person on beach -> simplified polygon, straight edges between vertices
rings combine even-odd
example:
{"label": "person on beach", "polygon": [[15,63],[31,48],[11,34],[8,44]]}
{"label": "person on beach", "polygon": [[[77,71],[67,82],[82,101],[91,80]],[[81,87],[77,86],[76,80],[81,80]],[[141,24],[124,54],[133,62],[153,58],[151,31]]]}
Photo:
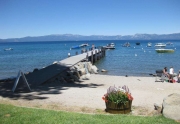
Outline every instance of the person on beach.
{"label": "person on beach", "polygon": [[169,74],[172,75],[174,74],[174,70],[172,66],[171,66],[169,70]]}
{"label": "person on beach", "polygon": [[167,67],[164,67],[163,72],[163,74],[169,78],[170,80],[171,78],[170,74],[167,72]]}
{"label": "person on beach", "polygon": [[177,77],[178,79],[178,83],[180,83],[180,71],[179,69],[179,73]]}

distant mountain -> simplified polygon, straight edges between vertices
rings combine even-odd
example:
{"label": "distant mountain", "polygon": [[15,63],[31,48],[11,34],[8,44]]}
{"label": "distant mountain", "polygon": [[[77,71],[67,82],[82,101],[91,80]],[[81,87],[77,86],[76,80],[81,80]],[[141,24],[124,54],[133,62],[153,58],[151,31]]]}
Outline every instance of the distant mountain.
{"label": "distant mountain", "polygon": [[31,37],[31,36],[20,38],[14,38],[4,39],[0,39],[0,42],[27,42],[44,41],[74,41],[79,40],[77,41],[84,40],[180,40],[180,33],[175,33],[171,34],[160,34],[162,35],[154,34],[143,34],[127,35],[121,36],[123,35],[116,35],[112,36],[104,35],[92,35],[88,36],[80,35],[67,34],[49,35],[43,36]]}

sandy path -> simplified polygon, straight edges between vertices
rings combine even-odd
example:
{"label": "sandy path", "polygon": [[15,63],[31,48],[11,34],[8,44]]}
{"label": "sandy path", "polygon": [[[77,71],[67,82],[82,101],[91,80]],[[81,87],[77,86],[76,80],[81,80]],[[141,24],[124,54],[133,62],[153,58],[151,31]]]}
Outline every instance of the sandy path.
{"label": "sandy path", "polygon": [[131,92],[134,99],[132,104],[133,108],[132,114],[149,115],[154,109],[154,103],[161,105],[164,98],[173,93],[180,93],[180,83],[155,82],[155,77],[128,77],[118,76],[96,75],[91,75],[90,80],[82,80],[84,81],[79,83],[73,84],[59,84],[55,86],[51,84],[42,87],[49,87],[39,91],[35,91],[31,93],[20,93],[21,97],[17,98],[16,100],[12,100],[12,98],[8,98],[0,97],[0,102],[15,104],[15,105],[31,107],[46,108],[58,110],[63,110],[81,112],[88,112],[93,113],[100,112],[104,112],[105,104],[101,97],[106,93],[107,88],[114,85],[119,86],[127,85]]}

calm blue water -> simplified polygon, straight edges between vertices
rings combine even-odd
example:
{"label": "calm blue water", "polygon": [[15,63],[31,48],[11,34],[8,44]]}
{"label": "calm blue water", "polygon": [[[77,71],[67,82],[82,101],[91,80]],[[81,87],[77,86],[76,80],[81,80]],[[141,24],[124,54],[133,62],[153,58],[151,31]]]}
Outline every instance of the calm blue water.
{"label": "calm blue water", "polygon": [[[132,47],[122,47],[122,44],[128,41],[120,41],[72,41],[50,42],[26,42],[0,43],[0,79],[9,77],[13,76],[17,76],[18,71],[21,70],[24,72],[33,71],[34,68],[41,68],[47,66],[51,64],[55,61],[59,61],[67,58],[68,53],[74,56],[77,50],[79,54],[82,49],[76,49],[70,50],[70,47],[73,46],[85,43],[87,43],[91,46],[93,43],[96,46],[103,46],[109,43],[113,42],[116,46],[116,50],[106,50],[106,57],[95,63],[95,64],[100,70],[103,69],[108,70],[107,75],[120,75],[125,76],[123,75],[140,76],[149,76],[150,73],[155,73],[155,70],[164,68],[166,66],[168,67],[173,66],[176,73],[180,68],[180,41],[170,41],[174,44],[166,47],[176,49],[174,53],[168,54],[170,53],[156,53],[154,47],[155,43],[163,42],[165,43],[169,41],[129,41]],[[4,51],[5,48],[13,48],[13,51]],[[152,42],[152,47],[146,47],[148,42]],[[135,44],[136,42],[141,42],[140,47]]]}

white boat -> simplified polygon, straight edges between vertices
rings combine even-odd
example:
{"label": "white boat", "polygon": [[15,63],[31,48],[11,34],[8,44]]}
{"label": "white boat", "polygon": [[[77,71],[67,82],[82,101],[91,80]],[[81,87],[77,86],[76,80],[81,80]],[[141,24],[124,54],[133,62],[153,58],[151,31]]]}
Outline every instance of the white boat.
{"label": "white boat", "polygon": [[148,42],[147,47],[151,47],[152,45],[152,43]]}
{"label": "white boat", "polygon": [[174,51],[174,49],[155,49],[157,53],[173,53]]}
{"label": "white boat", "polygon": [[6,48],[8,49],[4,49],[4,51],[9,51],[14,49],[12,48]]}
{"label": "white boat", "polygon": [[155,47],[162,48],[166,47],[166,44],[164,43],[157,43],[156,42]]}
{"label": "white boat", "polygon": [[107,46],[103,46],[103,48],[108,49],[115,49],[115,44],[113,43],[109,43],[111,44],[107,44]]}
{"label": "white boat", "polygon": [[73,46],[69,49],[77,49],[83,47],[89,46],[87,43],[86,44],[76,45],[77,46]]}
{"label": "white boat", "polygon": [[167,42],[166,45],[173,45],[173,43],[169,42]]}
{"label": "white boat", "polygon": [[130,47],[130,43],[128,42],[125,43],[121,46],[126,47]]}
{"label": "white boat", "polygon": [[107,46],[115,47],[115,44],[113,43],[111,43]]}
{"label": "white boat", "polygon": [[86,43],[84,44],[79,45],[79,47],[90,46]]}

